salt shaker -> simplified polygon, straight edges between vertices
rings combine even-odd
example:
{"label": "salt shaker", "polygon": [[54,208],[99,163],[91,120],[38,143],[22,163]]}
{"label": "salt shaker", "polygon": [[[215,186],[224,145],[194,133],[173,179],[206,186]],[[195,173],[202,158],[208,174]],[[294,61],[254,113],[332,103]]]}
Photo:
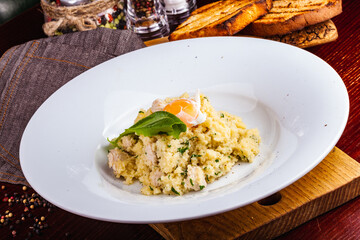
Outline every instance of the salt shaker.
{"label": "salt shaker", "polygon": [[196,0],[164,0],[166,13],[168,20],[170,28],[170,31],[173,31],[175,28],[189,17],[191,12],[196,9]]}
{"label": "salt shaker", "polygon": [[137,34],[144,41],[167,36],[169,35],[169,26],[163,2],[163,0],[127,0],[126,17],[127,29],[131,30]]}

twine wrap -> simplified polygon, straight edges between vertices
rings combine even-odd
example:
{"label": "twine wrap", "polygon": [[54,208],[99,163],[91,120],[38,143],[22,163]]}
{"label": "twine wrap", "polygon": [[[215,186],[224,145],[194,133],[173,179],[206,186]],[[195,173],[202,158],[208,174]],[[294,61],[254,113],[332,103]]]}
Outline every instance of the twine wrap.
{"label": "twine wrap", "polygon": [[87,4],[75,6],[65,7],[67,6],[59,6],[50,4],[47,0],[41,0],[41,6],[46,16],[51,18],[53,20],[43,24],[43,29],[44,33],[48,36],[54,36],[56,31],[59,29],[68,27],[69,26],[75,26],[77,30],[82,31],[92,30],[97,28],[97,24],[98,14],[112,8],[116,5],[119,7],[119,0],[98,0]]}

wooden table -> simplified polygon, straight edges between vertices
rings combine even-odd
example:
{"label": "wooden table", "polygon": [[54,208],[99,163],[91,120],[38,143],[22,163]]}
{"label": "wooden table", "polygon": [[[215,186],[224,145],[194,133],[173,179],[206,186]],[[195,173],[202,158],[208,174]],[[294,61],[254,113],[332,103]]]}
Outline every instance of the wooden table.
{"label": "wooden table", "polygon": [[[343,13],[333,19],[338,29],[339,37],[337,41],[308,49],[308,50],[326,61],[339,73],[347,87],[350,99],[350,114],[348,123],[342,136],[336,146],[360,163],[360,57],[360,12],[360,1],[343,0]],[[66,238],[79,239],[163,239],[160,235],[148,225],[122,224],[111,223],[93,220],[74,215],[58,208],[50,206],[45,206],[25,213],[24,219],[0,228],[0,239],[14,236],[19,239],[23,239],[27,236],[28,232],[32,232],[32,239],[38,238],[43,239],[62,239]],[[360,199],[359,197],[347,203],[302,225],[278,238],[282,240],[291,239],[360,239]],[[45,37],[42,31],[43,16],[38,5],[7,23],[0,26],[0,55],[13,46],[31,40]],[[20,219],[24,209],[24,204],[14,204],[9,207],[5,193],[12,195],[16,192],[20,196],[27,193],[30,200],[33,189],[22,190],[22,186],[5,183],[0,183],[5,189],[0,188],[0,215],[8,209]],[[32,228],[40,229],[41,224],[43,229],[38,231],[39,235]],[[205,0],[199,1],[198,5],[204,4]],[[28,216],[28,212],[33,212],[32,216]],[[46,219],[41,219],[42,215]],[[38,224],[39,220],[43,223]]]}

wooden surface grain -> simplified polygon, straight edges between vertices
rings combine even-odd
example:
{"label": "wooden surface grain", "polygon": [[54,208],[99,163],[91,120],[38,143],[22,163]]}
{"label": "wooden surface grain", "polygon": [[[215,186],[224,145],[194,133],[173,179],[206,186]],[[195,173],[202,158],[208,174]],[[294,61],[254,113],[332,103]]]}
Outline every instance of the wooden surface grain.
{"label": "wooden surface grain", "polygon": [[229,240],[237,238],[242,240],[261,239],[272,239],[284,233],[317,216],[353,199],[355,197],[360,195],[360,164],[337,148],[335,147],[322,162],[306,175],[291,185],[267,198],[237,209],[213,216],[188,221],[154,224],[150,225],[168,240],[178,240],[182,239],[191,240],[205,240],[211,237],[215,239],[225,239]]}
{"label": "wooden surface grain", "polygon": [[[344,132],[336,146],[360,163],[360,49],[360,1],[343,0],[343,13],[333,19],[339,33],[339,38],[334,42],[306,49],[330,64],[341,76],[348,90],[350,101],[350,112],[349,119]],[[110,223],[79,217],[55,207],[49,214],[43,208],[34,209],[34,214],[46,214],[48,226],[39,237],[35,235],[32,239],[111,239],[161,239],[160,235],[148,225],[120,224]],[[282,240],[313,239],[360,239],[360,197],[353,200],[294,229],[277,238]],[[45,37],[41,28],[44,17],[37,6],[0,27],[0,55],[13,46],[34,39]],[[9,209],[18,215],[24,210],[21,204],[9,207],[7,203],[2,201],[5,193],[10,194],[22,191],[22,186],[0,183],[5,186],[4,190],[0,190],[0,215]],[[17,239],[23,239],[35,220],[31,218],[21,224],[14,224],[13,228],[17,230]],[[12,238],[10,226],[0,228],[0,239]],[[206,1],[198,0],[198,5],[203,5]]]}

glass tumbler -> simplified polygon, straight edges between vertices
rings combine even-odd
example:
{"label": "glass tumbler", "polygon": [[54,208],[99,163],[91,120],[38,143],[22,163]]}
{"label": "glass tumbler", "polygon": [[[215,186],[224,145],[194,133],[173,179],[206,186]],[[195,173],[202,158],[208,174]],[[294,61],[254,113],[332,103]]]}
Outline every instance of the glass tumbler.
{"label": "glass tumbler", "polygon": [[143,41],[145,41],[157,38],[164,37],[169,35],[169,26],[167,18],[165,11],[163,0],[127,0],[126,17],[127,29],[131,30],[140,36]]}

